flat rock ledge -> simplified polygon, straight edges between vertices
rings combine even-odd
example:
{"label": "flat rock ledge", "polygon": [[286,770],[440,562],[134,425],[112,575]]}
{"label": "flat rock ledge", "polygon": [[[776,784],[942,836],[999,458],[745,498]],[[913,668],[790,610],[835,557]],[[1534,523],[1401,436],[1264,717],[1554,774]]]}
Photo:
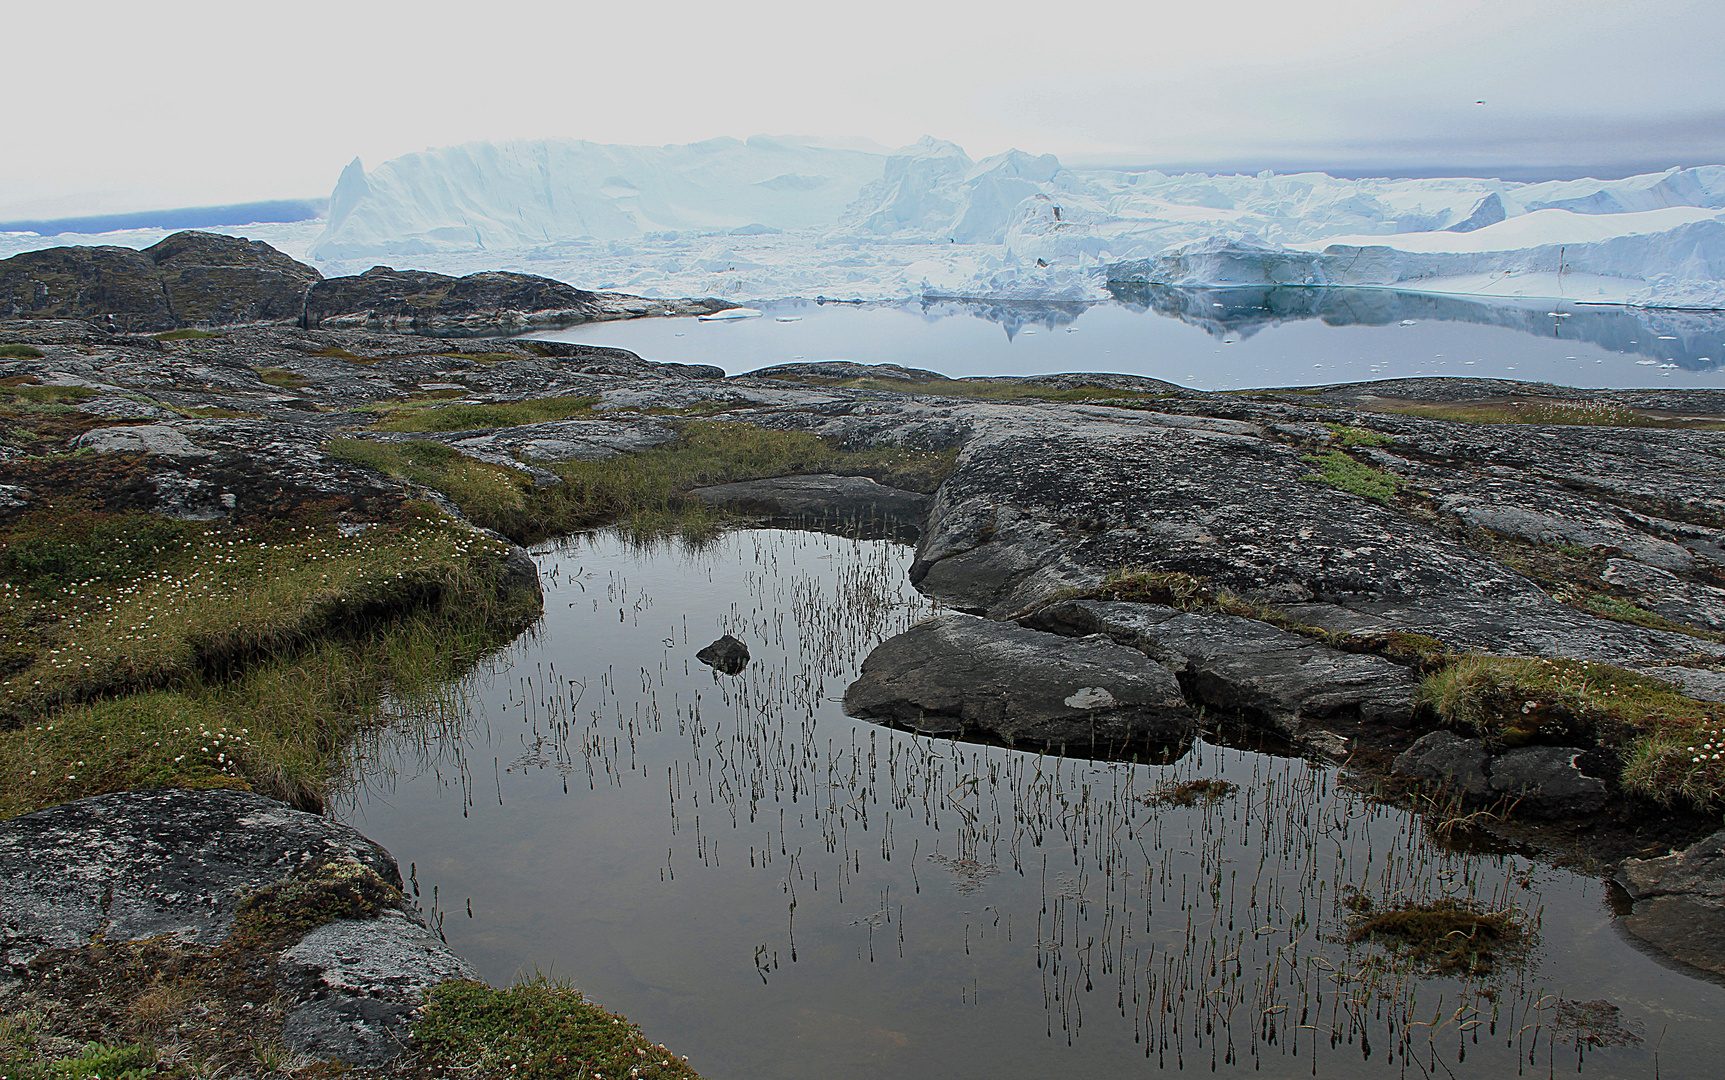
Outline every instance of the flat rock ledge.
{"label": "flat rock ledge", "polygon": [[1130,747],[1182,745],[1191,739],[1197,723],[1170,671],[1139,653],[1101,636],[1065,638],[1012,624],[956,614],[929,619],[884,642],[871,653],[843,699],[847,714],[887,722],[930,735],[985,734],[1010,744],[1120,752]]}
{"label": "flat rock ledge", "polygon": [[1725,976],[1725,829],[1680,852],[1649,860],[1625,859],[1616,878],[1634,902],[1632,912],[1623,919],[1624,929],[1662,954],[1717,976]]}
{"label": "flat rock ledge", "polygon": [[857,531],[870,535],[886,532],[907,534],[914,540],[927,514],[928,496],[884,485],[866,477],[806,474],[696,488],[690,493],[707,505],[774,520],[792,521]]}
{"label": "flat rock ledge", "polygon": [[[99,795],[0,822],[0,979],[22,977],[31,961],[48,950],[83,946],[98,934],[111,943],[166,936],[186,945],[217,946],[231,931],[242,898],[319,860],[356,861],[399,888],[400,871],[389,853],[347,826],[251,793],[231,791],[148,790]],[[284,1044],[292,1052],[359,1065],[377,1064],[401,1052],[410,1015],[430,986],[449,978],[475,978],[475,971],[407,912],[390,911],[375,919],[327,923],[278,958],[279,984],[293,1002],[284,1029]]]}

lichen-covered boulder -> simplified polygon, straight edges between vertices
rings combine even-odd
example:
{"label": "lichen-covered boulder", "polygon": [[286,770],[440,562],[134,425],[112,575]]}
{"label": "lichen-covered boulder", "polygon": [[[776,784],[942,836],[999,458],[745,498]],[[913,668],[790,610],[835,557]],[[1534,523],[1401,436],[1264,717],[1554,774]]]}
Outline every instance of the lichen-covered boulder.
{"label": "lichen-covered boulder", "polygon": [[361,863],[398,888],[402,880],[389,853],[349,827],[248,792],[163,789],[115,793],[78,800],[0,822],[0,966],[19,969],[44,949],[78,947],[99,933],[110,942],[140,940],[166,934],[184,943],[217,944],[231,931],[239,902],[247,895],[286,878],[317,860],[347,860]]}

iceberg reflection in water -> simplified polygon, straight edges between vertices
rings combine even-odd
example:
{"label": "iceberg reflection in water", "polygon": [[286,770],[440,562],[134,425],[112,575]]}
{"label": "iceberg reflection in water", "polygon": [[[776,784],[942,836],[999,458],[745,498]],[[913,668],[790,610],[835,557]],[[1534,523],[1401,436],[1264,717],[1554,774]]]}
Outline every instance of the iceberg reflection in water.
{"label": "iceberg reflection in water", "polygon": [[[711,1078],[1035,1078],[1161,1070],[1288,1078],[1499,1077],[1560,1071],[1595,1078],[1710,1075],[1725,1045],[1725,989],[1660,966],[1617,933],[1606,886],[1596,880],[1483,845],[1452,845],[1418,819],[1352,791],[1335,766],[1203,741],[1170,765],[1095,761],[919,737],[843,716],[837,701],[871,647],[932,610],[904,579],[910,550],[888,543],[764,529],[727,534],[700,550],[633,547],[612,533],[580,536],[536,554],[547,584],[544,622],[462,686],[466,702],[434,737],[421,728],[386,731],[370,749],[343,816],[410,866],[422,903],[437,908],[450,943],[494,982],[545,970],[628,1015]],[[1514,914],[1528,940],[1497,948],[1488,969],[1438,971],[1398,964],[1381,946],[1348,940],[1360,896],[1379,906],[1451,898]],[[693,655],[721,632],[745,640],[753,658],[738,676],[715,674]]]}
{"label": "iceberg reflection in water", "polygon": [[1021,375],[1092,371],[1143,375],[1208,390],[1314,385],[1424,376],[1469,376],[1590,387],[1692,388],[1725,386],[1725,312],[1594,306],[1553,300],[1498,301],[1377,289],[1280,287],[1196,289],[1116,284],[1114,300],[1094,303],[926,298],[916,303],[865,305],[811,301],[756,303],[770,317],[717,324],[685,319],[647,319],[586,325],[534,336],[630,349],[651,360],[717,364],[733,375],[780,363],[838,359],[930,369],[952,377]]}

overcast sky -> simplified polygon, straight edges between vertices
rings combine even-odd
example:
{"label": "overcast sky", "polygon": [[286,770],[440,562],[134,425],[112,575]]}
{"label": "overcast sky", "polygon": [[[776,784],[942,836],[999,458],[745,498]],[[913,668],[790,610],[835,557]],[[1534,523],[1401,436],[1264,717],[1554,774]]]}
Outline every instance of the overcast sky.
{"label": "overcast sky", "polygon": [[1009,148],[1142,165],[1303,166],[1421,173],[1581,166],[1601,171],[1725,162],[1725,0],[1251,0],[1118,3],[905,0],[837,5],[765,2],[636,4],[519,0],[260,4],[179,0],[12,4],[5,19],[4,73],[11,103],[0,171],[0,220],[325,195],[353,156],[372,166],[404,152],[472,140],[560,136],[652,145],[760,133],[864,137],[894,147],[928,134],[956,141],[976,157]]}

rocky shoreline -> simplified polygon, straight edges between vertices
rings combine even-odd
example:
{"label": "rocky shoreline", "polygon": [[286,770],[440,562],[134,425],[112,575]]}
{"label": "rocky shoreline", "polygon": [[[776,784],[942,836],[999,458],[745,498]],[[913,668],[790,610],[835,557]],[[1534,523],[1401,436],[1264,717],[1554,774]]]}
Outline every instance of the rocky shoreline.
{"label": "rocky shoreline", "polygon": [[[912,582],[954,611],[879,645],[845,698],[852,714],[925,732],[1115,756],[1177,753],[1195,737],[1229,733],[1340,762],[1350,784],[1620,880],[1633,906],[1623,926],[1677,962],[1725,976],[1725,871],[1712,765],[1686,761],[1684,742],[1725,713],[1725,391],[1585,390],[1495,380],[1435,379],[1215,394],[1118,374],[959,381],[909,369],[807,363],[726,378],[718,368],[654,363],[623,351],[519,339],[428,339],[510,323],[495,311],[586,311],[560,294],[534,293],[479,315],[451,285],[424,318],[309,280],[297,316],[260,288],[221,308],[251,322],[178,339],[115,332],[131,309],[0,322],[0,385],[63,390],[70,404],[58,444],[0,442],[0,523],[30,512],[52,486],[95,469],[111,479],[106,507],[211,522],[323,499],[359,525],[375,503],[412,496],[461,512],[458,496],[331,454],[331,442],[441,448],[534,492],[565,483],[555,467],[676,444],[692,418],[817,436],[831,446],[947,453],[953,465],[932,496],[826,471],[707,486],[686,496],[750,519],[876,529],[917,539]],[[216,923],[124,922],[110,908],[128,890],[146,906],[167,887],[101,876],[140,873],[133,852],[96,840],[103,815],[152,814],[182,795],[106,795],[0,824],[5,961],[22,975],[29,946],[70,948],[72,937],[220,933]],[[376,1046],[411,1005],[413,978],[305,991],[333,1024],[377,1014]],[[382,412],[491,407],[552,399],[582,403],[561,419],[384,430]],[[89,872],[58,883],[10,838],[46,828]],[[217,888],[212,912],[306,861],[281,851]],[[19,921],[43,888],[73,890],[60,929]],[[236,838],[287,811],[256,802],[228,814]],[[374,270],[399,295],[425,296],[448,283]],[[356,836],[340,840],[399,888],[394,865]],[[304,1047],[356,1055],[307,1019]],[[426,967],[428,980],[461,970],[453,956]],[[1514,422],[1470,422],[1483,408],[1507,412]]]}
{"label": "rocky shoreline", "polygon": [[257,322],[292,322],[306,328],[359,329],[445,337],[486,336],[562,328],[586,322],[652,316],[708,314],[735,305],[715,299],[652,300],[627,294],[593,292],[534,275],[490,271],[460,277],[379,266],[357,276],[329,278],[263,243],[224,235],[188,231],[173,234],[143,251],[118,247],[67,247],[26,252],[0,262],[0,319],[87,319],[113,334],[149,334]]}

